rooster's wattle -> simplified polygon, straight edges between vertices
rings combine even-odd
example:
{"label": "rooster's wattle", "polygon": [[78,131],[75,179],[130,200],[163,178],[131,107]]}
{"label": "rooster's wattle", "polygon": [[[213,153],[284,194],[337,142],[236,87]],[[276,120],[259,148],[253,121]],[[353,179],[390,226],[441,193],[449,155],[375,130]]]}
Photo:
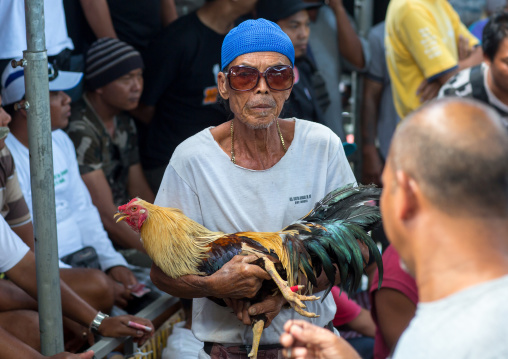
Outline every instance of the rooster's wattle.
{"label": "rooster's wattle", "polygon": [[[179,209],[160,207],[137,198],[118,208],[117,221],[125,220],[133,230],[140,232],[144,247],[156,265],[167,275],[172,278],[188,275],[212,275],[236,255],[256,255],[259,259],[255,262],[267,271],[273,280],[265,282],[255,298],[249,299],[251,303],[264,298],[278,289],[297,313],[312,318],[317,315],[305,311],[303,301],[320,299],[318,297],[302,295],[294,292],[295,288],[309,293],[317,283],[317,278],[324,272],[330,284],[324,298],[334,285],[337,267],[339,271],[341,289],[351,294],[359,286],[365,262],[360,243],[366,246],[378,265],[381,279],[382,273],[382,261],[377,247],[367,232],[380,223],[379,208],[369,203],[379,199],[380,190],[371,186],[355,186],[351,184],[331,192],[315,205],[314,209],[305,216],[278,232],[241,232],[230,234],[211,231],[187,217]],[[254,340],[250,356],[256,358],[259,342],[266,318],[260,316],[253,318]],[[226,305],[221,299],[214,299],[220,304]]]}

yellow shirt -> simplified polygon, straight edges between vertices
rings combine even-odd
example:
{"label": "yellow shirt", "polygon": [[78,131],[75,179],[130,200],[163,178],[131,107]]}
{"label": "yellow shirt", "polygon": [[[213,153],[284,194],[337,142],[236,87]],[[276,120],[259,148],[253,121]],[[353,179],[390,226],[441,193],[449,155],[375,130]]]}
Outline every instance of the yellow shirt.
{"label": "yellow shirt", "polygon": [[392,88],[395,107],[398,114],[402,119],[422,104],[416,92],[423,79],[432,80],[458,66],[458,44],[460,35],[469,39],[469,45],[474,46],[479,43],[461,22],[458,15],[449,4],[447,0],[391,0],[387,11],[385,43],[386,47],[386,57]]}

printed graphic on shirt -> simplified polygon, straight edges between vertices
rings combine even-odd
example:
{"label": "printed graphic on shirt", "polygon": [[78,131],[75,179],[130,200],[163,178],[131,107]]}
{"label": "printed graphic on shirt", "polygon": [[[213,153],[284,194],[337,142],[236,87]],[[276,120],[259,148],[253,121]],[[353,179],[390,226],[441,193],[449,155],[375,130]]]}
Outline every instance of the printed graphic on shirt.
{"label": "printed graphic on shirt", "polygon": [[311,194],[306,195],[300,196],[290,197],[290,202],[294,202],[294,204],[298,204],[305,203],[309,202],[309,201],[311,198]]}
{"label": "printed graphic on shirt", "polygon": [[[217,86],[211,86],[204,89],[204,92],[203,105],[208,105],[217,103],[218,90]],[[215,64],[212,69],[214,77],[216,83],[217,85],[217,77],[220,70],[219,64]]]}

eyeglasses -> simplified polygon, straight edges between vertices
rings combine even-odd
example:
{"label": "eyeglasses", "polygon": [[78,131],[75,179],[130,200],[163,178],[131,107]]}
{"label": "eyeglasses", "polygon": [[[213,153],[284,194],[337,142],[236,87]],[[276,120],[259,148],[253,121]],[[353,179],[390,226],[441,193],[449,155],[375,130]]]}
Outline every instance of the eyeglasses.
{"label": "eyeglasses", "polygon": [[270,67],[261,73],[258,69],[252,67],[239,65],[240,66],[232,66],[229,70],[227,75],[229,86],[236,91],[248,91],[254,89],[258,84],[261,76],[263,76],[269,88],[276,91],[284,91],[289,89],[293,86],[294,78],[293,68],[288,65],[281,65]]}

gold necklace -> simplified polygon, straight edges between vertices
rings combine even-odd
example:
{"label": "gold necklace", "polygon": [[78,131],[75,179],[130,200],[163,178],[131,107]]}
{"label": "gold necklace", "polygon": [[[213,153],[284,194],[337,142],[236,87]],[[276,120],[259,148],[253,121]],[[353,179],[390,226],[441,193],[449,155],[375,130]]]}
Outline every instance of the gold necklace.
{"label": "gold necklace", "polygon": [[[231,161],[235,164],[236,164],[234,148],[234,134],[233,121],[232,119],[230,127],[231,139]],[[276,123],[278,132],[281,142],[284,152],[286,154],[287,150],[280,128],[279,123],[277,118]]]}

